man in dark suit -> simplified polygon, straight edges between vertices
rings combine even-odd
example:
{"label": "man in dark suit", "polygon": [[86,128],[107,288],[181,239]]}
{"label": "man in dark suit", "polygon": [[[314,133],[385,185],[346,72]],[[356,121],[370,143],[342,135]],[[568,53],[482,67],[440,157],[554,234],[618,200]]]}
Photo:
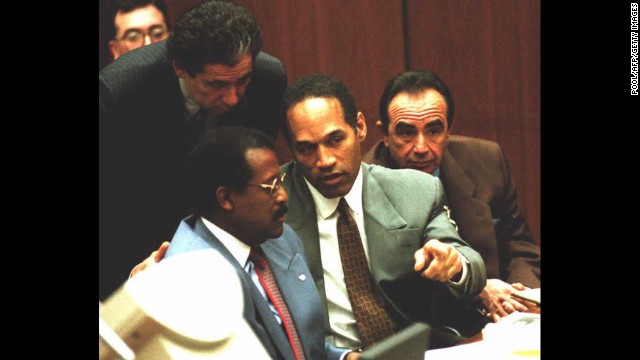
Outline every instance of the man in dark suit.
{"label": "man in dark suit", "polygon": [[[244,301],[244,316],[273,359],[338,359],[348,349],[338,349],[330,345],[324,346],[323,307],[308,267],[300,240],[290,227],[283,225],[288,195],[282,186],[282,177],[279,171],[274,142],[265,135],[254,130],[236,127],[228,127],[215,130],[206,134],[191,152],[188,163],[188,178],[189,196],[195,212],[182,221],[171,242],[166,256],[172,256],[191,251],[213,248],[221,253],[237,272],[242,282]],[[272,300],[271,289],[252,254],[257,251],[265,258],[285,305]],[[284,310],[289,313],[294,324],[287,323]],[[296,350],[293,339],[298,339],[301,344]]]}
{"label": "man in dark suit", "polygon": [[345,284],[350,274],[349,263],[356,260],[342,251],[340,219],[346,208],[357,225],[357,231],[368,273],[358,282],[370,282],[374,298],[382,306],[381,317],[390,320],[393,333],[415,321],[425,321],[438,327],[430,299],[436,294],[452,299],[474,297],[486,284],[485,268],[481,256],[461,239],[445,213],[442,185],[436,177],[413,170],[391,170],[383,167],[361,163],[360,146],[366,135],[366,123],[362,113],[356,111],[355,103],[344,84],[339,80],[328,76],[315,74],[301,77],[285,91],[286,122],[283,131],[295,160],[280,167],[287,174],[284,185],[289,195],[289,210],[285,220],[301,238],[312,275],[326,305],[325,326],[335,346],[355,348],[366,347],[379,340],[376,333],[372,335],[373,341],[367,340],[369,331],[357,313],[360,304],[353,301],[354,290]]}
{"label": "man in dark suit", "polygon": [[[535,245],[526,222],[520,211],[516,191],[505,156],[496,142],[450,134],[454,113],[454,102],[447,85],[432,71],[408,71],[393,78],[387,84],[379,103],[380,119],[377,125],[384,139],[362,157],[364,162],[380,165],[394,169],[411,168],[438,176],[443,184],[452,218],[457,225],[461,237],[482,255],[487,268],[487,285],[479,295],[479,299],[494,321],[516,310],[527,311],[527,304],[509,296],[513,292],[527,287],[540,288],[540,248]],[[453,308],[451,314],[456,325],[472,320],[478,304],[468,304],[467,311]],[[476,332],[485,324],[481,319],[476,319],[476,326],[468,327],[467,332]]]}
{"label": "man in dark suit", "polygon": [[261,51],[261,32],[253,17],[246,9],[228,2],[205,1],[185,13],[177,22],[170,39],[129,51],[99,73],[99,213],[100,299],[104,299],[126,279],[132,267],[161,241],[169,240],[176,226],[189,212],[184,197],[184,163],[187,152],[205,129],[231,125],[253,128],[264,132],[275,139],[279,130],[279,122],[282,115],[281,98],[287,83],[285,71],[279,60]]}

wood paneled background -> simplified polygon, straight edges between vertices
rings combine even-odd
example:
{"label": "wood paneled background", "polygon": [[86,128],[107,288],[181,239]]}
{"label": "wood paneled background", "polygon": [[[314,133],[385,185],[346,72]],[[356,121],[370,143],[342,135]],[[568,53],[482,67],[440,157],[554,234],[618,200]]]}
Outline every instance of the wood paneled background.
{"label": "wood paneled background", "polygon": [[[384,86],[391,77],[405,70],[434,70],[449,85],[457,105],[452,133],[496,140],[506,153],[518,191],[521,208],[527,219],[535,239],[540,242],[540,0],[234,0],[254,13],[263,33],[264,51],[279,58],[285,66],[290,84],[301,75],[317,72],[336,76],[346,83],[367,120],[368,135],[361,148],[365,152],[381,138],[375,126],[378,117],[377,104]],[[200,0],[166,0],[172,22]],[[281,136],[277,151],[281,162],[292,159]]]}

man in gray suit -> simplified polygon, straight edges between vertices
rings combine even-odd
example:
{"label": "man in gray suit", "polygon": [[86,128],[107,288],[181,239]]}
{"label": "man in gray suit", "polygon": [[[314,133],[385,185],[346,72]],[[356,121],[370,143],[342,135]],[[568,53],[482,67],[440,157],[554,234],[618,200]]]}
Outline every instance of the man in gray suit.
{"label": "man in gray suit", "polygon": [[[338,349],[328,344],[325,349],[322,303],[305,260],[301,242],[293,230],[284,223],[284,216],[287,211],[287,194],[282,186],[282,176],[279,171],[274,142],[265,135],[255,130],[236,127],[228,127],[206,133],[190,154],[188,161],[188,175],[189,197],[194,213],[182,221],[171,242],[166,256],[172,256],[191,251],[212,248],[217,250],[236,270],[241,280],[244,298],[244,316],[273,359],[338,359],[348,349]],[[256,251],[265,258],[276,285],[276,291],[283,297],[285,310],[281,308],[282,304],[272,298],[273,291],[253,257]],[[224,289],[220,289],[220,296],[224,296]],[[293,323],[287,322],[288,313]]]}
{"label": "man in gray suit", "polygon": [[445,211],[442,185],[436,177],[413,170],[391,170],[383,167],[361,163],[360,143],[364,140],[367,130],[363,114],[356,111],[354,100],[341,80],[327,76],[315,74],[301,77],[285,91],[286,123],[283,130],[295,161],[280,167],[287,174],[284,185],[289,195],[289,210],[286,221],[301,238],[312,275],[326,304],[325,327],[336,347],[363,348],[362,328],[356,318],[353,309],[360,304],[352,303],[345,281],[346,272],[337,234],[338,205],[345,200],[356,223],[370,272],[369,279],[376,297],[382,300],[385,312],[393,325],[393,331],[397,331],[414,321],[424,321],[439,326],[430,298],[438,293],[454,298],[474,297],[487,283],[483,259],[462,240],[449,220]]}

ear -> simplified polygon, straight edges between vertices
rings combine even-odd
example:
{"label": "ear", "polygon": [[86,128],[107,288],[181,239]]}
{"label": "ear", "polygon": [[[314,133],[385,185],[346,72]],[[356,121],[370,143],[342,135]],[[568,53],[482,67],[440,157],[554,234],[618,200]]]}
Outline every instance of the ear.
{"label": "ear", "polygon": [[381,120],[379,120],[376,122],[376,126],[383,140],[386,147],[388,147],[388,135],[384,130]]}
{"label": "ear", "polygon": [[117,40],[113,39],[111,40],[109,40],[108,47],[109,45],[109,49],[113,58],[113,60],[117,59],[120,55],[119,44]]}
{"label": "ear", "polygon": [[187,74],[187,72],[178,66],[174,60],[172,63],[172,64],[174,71],[179,78],[184,78]]}
{"label": "ear", "polygon": [[229,189],[229,187],[221,186],[216,189],[216,200],[220,207],[225,210],[230,211],[234,209],[235,205],[234,201],[233,190]]}
{"label": "ear", "polygon": [[367,132],[366,121],[362,112],[358,112],[357,116],[356,127],[356,134],[358,138],[359,142],[363,142],[366,137]]}

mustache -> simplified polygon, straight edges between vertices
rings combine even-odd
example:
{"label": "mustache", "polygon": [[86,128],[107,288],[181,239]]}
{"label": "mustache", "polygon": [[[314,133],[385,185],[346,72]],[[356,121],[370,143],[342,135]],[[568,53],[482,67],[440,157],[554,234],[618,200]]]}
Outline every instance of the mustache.
{"label": "mustache", "polygon": [[288,211],[288,207],[285,205],[281,205],[275,213],[274,215],[274,219],[276,219],[280,217],[280,216],[284,216]]}

